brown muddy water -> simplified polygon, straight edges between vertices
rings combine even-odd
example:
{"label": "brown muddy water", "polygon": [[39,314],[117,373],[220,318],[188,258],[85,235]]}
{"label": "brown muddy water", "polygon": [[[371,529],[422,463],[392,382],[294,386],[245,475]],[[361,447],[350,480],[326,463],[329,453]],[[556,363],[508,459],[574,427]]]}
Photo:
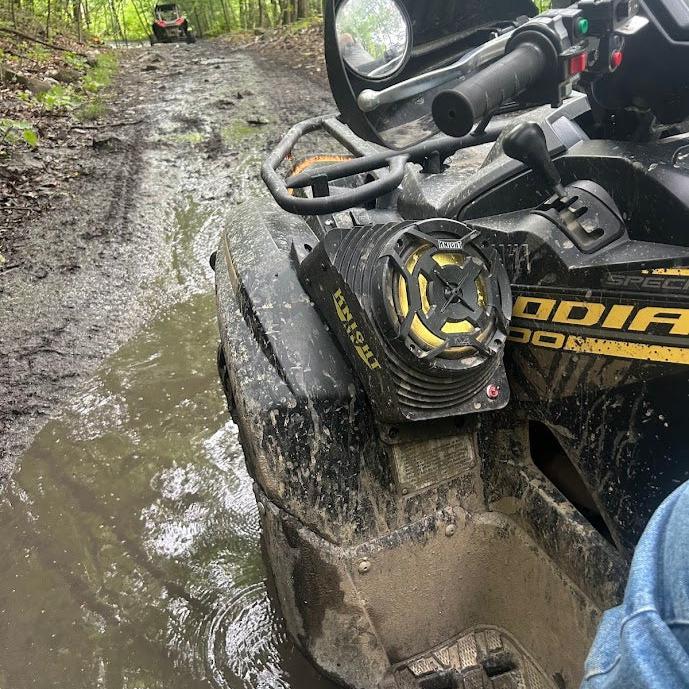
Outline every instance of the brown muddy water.
{"label": "brown muddy water", "polygon": [[216,330],[213,296],[204,293],[175,306],[107,361],[59,420],[52,421],[40,432],[1,501],[0,591],[0,689],[50,687],[126,689],[215,687],[250,688],[321,688],[328,687],[290,642],[271,597],[261,554],[259,524],[251,484],[245,469],[236,429],[226,412],[214,365]]}

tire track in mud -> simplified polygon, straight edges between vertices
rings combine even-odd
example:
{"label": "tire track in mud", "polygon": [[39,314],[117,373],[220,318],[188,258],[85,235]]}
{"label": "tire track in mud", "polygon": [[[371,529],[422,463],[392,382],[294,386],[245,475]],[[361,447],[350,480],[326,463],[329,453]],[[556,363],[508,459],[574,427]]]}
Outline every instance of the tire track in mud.
{"label": "tire track in mud", "polygon": [[[61,194],[50,211],[32,220],[9,250],[19,268],[0,276],[0,482],[10,474],[19,456],[45,422],[56,414],[96,367],[162,309],[212,287],[208,256],[214,248],[226,211],[252,194],[265,194],[259,179],[259,164],[289,125],[299,120],[335,109],[324,84],[316,83],[285,66],[219,41],[200,41],[191,47],[181,44],[122,51],[122,71],[113,89],[112,121],[142,121],[139,125],[82,131],[81,147],[67,152],[82,173],[61,183]],[[266,122],[254,126],[248,120]]]}

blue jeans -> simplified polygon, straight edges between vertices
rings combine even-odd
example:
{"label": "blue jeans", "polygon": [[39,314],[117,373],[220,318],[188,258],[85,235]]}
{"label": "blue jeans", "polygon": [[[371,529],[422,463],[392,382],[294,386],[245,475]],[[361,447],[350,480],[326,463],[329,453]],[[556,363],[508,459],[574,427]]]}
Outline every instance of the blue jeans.
{"label": "blue jeans", "polygon": [[587,661],[581,689],[689,689],[689,482],[682,485],[663,502],[650,521],[636,548],[622,605],[605,612]]}

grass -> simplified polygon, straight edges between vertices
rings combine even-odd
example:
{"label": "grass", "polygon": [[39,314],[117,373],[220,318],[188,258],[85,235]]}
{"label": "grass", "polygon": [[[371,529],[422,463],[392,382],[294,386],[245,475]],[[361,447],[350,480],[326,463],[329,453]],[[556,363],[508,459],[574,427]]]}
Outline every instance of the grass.
{"label": "grass", "polygon": [[83,81],[83,89],[90,93],[96,93],[109,86],[118,68],[118,60],[114,51],[111,51],[102,53],[98,56],[96,65],[88,69]]}
{"label": "grass", "polygon": [[243,121],[236,121],[221,129],[221,138],[225,144],[230,144],[241,140],[256,134],[257,128]]}
{"label": "grass", "polygon": [[100,97],[93,97],[77,109],[74,114],[77,119],[82,122],[87,122],[100,119],[106,113],[106,105]]}
{"label": "grass", "polygon": [[186,143],[194,145],[202,143],[204,139],[204,135],[200,132],[189,132],[185,133],[172,134],[167,138],[174,143]]}
{"label": "grass", "polygon": [[74,116],[81,121],[91,121],[96,120],[103,116],[106,110],[104,99],[98,94],[109,85],[118,68],[118,61],[116,55],[112,51],[99,54],[95,66],[88,66],[85,60],[77,56],[71,55],[65,60],[74,69],[84,69],[85,73],[80,85],[75,86],[71,85],[56,84],[45,93],[36,97],[48,111],[63,109],[73,112]]}

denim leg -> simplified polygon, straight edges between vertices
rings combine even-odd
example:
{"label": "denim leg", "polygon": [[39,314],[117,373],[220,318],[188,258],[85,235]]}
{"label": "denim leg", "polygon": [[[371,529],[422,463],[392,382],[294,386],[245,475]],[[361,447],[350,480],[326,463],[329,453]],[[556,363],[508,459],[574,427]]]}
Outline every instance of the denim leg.
{"label": "denim leg", "polygon": [[689,482],[681,486],[665,500],[652,517],[636,548],[623,603],[604,614],[585,666],[585,673],[581,689],[689,689]]}

